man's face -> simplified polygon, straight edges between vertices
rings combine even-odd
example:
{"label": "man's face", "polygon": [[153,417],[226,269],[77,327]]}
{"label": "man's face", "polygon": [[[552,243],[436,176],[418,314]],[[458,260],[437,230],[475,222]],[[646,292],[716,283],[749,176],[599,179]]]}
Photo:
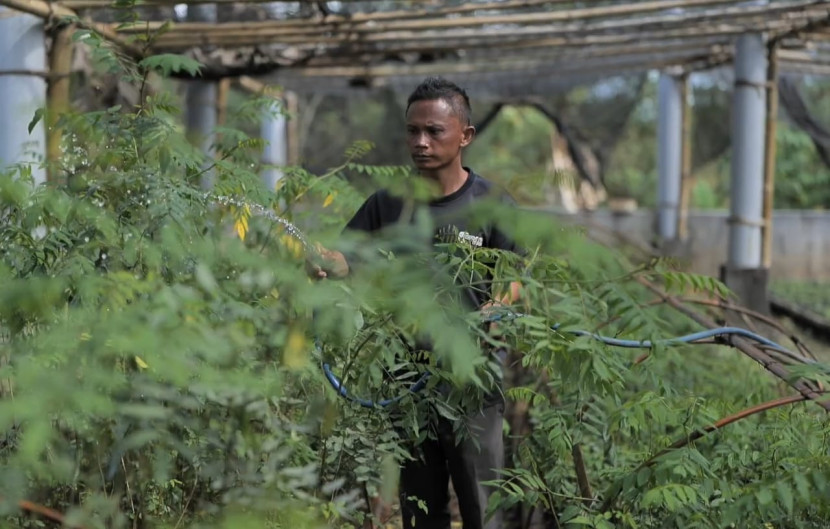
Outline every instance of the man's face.
{"label": "man's face", "polygon": [[474,131],[473,127],[461,122],[450,103],[442,99],[415,101],[409,108],[406,118],[407,143],[411,157],[416,167],[422,171],[435,171],[448,166],[460,156],[462,148],[469,144],[473,140]]}

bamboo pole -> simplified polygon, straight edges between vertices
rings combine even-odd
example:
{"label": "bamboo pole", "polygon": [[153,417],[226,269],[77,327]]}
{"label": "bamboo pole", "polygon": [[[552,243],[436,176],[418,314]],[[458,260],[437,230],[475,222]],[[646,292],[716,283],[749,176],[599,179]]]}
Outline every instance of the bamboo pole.
{"label": "bamboo pole", "polygon": [[791,50],[777,49],[777,58],[792,63],[803,63],[817,65],[830,65],[830,52],[823,57],[815,57],[805,52],[798,50]]}
{"label": "bamboo pole", "polygon": [[228,78],[224,78],[219,81],[217,89],[217,126],[225,126],[227,119],[227,106],[231,80]]}
{"label": "bamboo pole", "polygon": [[732,53],[726,50],[710,52],[698,50],[690,50],[683,53],[676,53],[666,56],[627,56],[615,58],[611,61],[599,61],[574,64],[568,56],[559,56],[555,62],[513,61],[508,63],[490,62],[455,64],[425,64],[409,66],[386,65],[380,66],[348,67],[293,68],[285,71],[285,75],[294,78],[367,77],[397,77],[454,74],[504,74],[515,79],[517,75],[525,77],[544,77],[552,75],[571,75],[638,70],[643,71],[650,69],[701,62],[718,65],[731,59]]}
{"label": "bamboo pole", "polygon": [[[189,5],[210,4],[217,4],[240,3],[240,0],[189,0],[185,2],[178,0],[140,0],[136,2],[136,7],[147,6],[173,6],[182,3]],[[113,0],[63,0],[61,3],[67,7],[73,9],[93,9],[110,8],[113,4]],[[253,4],[264,3],[289,4],[294,3],[305,4],[318,3],[319,0],[244,0],[244,3]],[[376,3],[385,2],[389,0],[340,0],[341,3]],[[408,0],[409,3],[416,4],[430,4],[433,0]],[[581,0],[584,1],[600,1],[598,0]]]}
{"label": "bamboo pole", "polygon": [[[481,36],[474,38],[451,39],[447,38],[421,44],[409,41],[380,46],[376,44],[360,43],[321,49],[321,43],[304,43],[291,48],[300,53],[323,53],[319,59],[315,58],[304,60],[304,64],[309,65],[335,58],[347,58],[364,56],[447,51],[469,50],[469,56],[494,52],[526,50],[528,54],[535,49],[549,54],[549,48],[558,48],[630,44],[642,42],[652,42],[655,48],[659,50],[663,41],[674,39],[700,39],[705,37],[726,36],[733,36],[745,33],[745,25],[732,25],[722,24],[715,26],[707,24],[699,26],[676,28],[648,32],[641,30],[611,34],[587,35],[576,34],[559,37],[550,37],[549,32],[545,32],[542,37],[526,37],[518,36],[513,32]],[[762,24],[758,31],[771,32],[789,31],[793,26],[792,22],[770,20]]]}
{"label": "bamboo pole", "polygon": [[[656,42],[639,42],[627,45],[622,41],[599,45],[588,41],[566,46],[541,47],[530,49],[521,49],[497,48],[476,53],[470,53],[465,56],[465,64],[483,63],[487,64],[495,62],[511,64],[517,61],[526,62],[537,60],[542,61],[565,57],[576,59],[588,59],[653,53],[656,48],[662,52],[680,49],[705,48],[715,46],[723,46],[731,44],[730,33],[712,37],[704,35],[699,37],[691,36]],[[308,68],[336,67],[340,66],[347,67],[355,64],[355,57],[350,55],[344,56],[325,56],[304,61],[303,67]],[[362,63],[370,62],[372,54],[357,56]]]}
{"label": "bamboo pole", "polygon": [[[328,14],[312,18],[297,18],[277,21],[281,27],[307,27],[312,20],[326,24],[351,24],[384,21],[393,21],[414,20],[433,17],[437,18],[481,11],[501,11],[522,9],[527,10],[533,7],[546,7],[559,4],[571,4],[574,0],[503,0],[492,2],[471,2],[456,6],[425,9],[392,10],[367,13],[357,12],[346,15]],[[99,3],[112,0],[73,0],[61,2],[68,7],[99,2],[96,7],[101,7]],[[139,5],[173,5],[175,1],[165,1],[149,0]],[[596,4],[605,0],[582,0],[582,4]],[[223,0],[233,2],[239,2],[239,0]]]}
{"label": "bamboo pole", "polygon": [[282,97],[282,90],[276,87],[269,85],[249,76],[241,76],[236,81],[237,86],[250,93],[265,96],[272,97],[276,99]]}
{"label": "bamboo pole", "polygon": [[691,138],[692,122],[691,107],[689,101],[689,75],[683,75],[680,79],[682,110],[681,116],[682,122],[681,167],[681,190],[678,210],[677,233],[679,240],[683,241],[688,239],[688,218],[691,190],[693,186],[691,170]]}
{"label": "bamboo pole", "polygon": [[54,29],[52,33],[52,44],[49,53],[49,71],[50,75],[47,81],[47,181],[54,185],[64,184],[59,179],[60,171],[59,164],[62,154],[61,144],[63,132],[57,125],[60,116],[69,111],[70,101],[70,76],[72,63],[73,45],[72,36],[75,30],[75,25],[64,25]]}
{"label": "bamboo pole", "polygon": [[301,149],[299,131],[299,102],[297,94],[292,91],[285,91],[283,100],[287,114],[287,142],[288,146],[287,153],[287,165],[299,165],[301,156]]}
{"label": "bamboo pole", "polygon": [[[520,69],[507,71],[495,69],[469,67],[462,72],[457,72],[450,68],[441,69],[413,68],[355,69],[327,73],[319,72],[312,76],[305,76],[302,71],[284,71],[284,78],[299,86],[303,86],[304,81],[312,89],[324,80],[334,82],[338,79],[349,79],[357,77],[364,77],[374,79],[395,79],[400,80],[421,78],[428,75],[463,75],[468,82],[481,82],[493,86],[509,85],[514,86],[518,83],[530,83],[539,78],[548,78],[552,75],[560,76],[565,84],[577,82],[573,79],[588,81],[610,76],[672,67],[676,67],[685,72],[702,71],[730,62],[733,53],[723,52],[712,55],[688,52],[657,58],[638,57],[608,62],[599,62],[575,66],[565,61],[553,64],[529,64]],[[346,92],[351,91],[348,87],[326,86],[325,92]]]}
{"label": "bamboo pole", "polygon": [[[753,24],[758,19],[798,22],[806,18],[824,17],[830,14],[830,7],[815,7],[815,0],[802,0],[784,5],[777,4],[736,8],[732,7],[705,10],[682,16],[664,15],[618,19],[593,23],[550,24],[550,21],[536,20],[525,27],[496,30],[484,30],[458,29],[451,31],[430,32],[437,29],[426,24],[417,31],[402,31],[377,25],[372,26],[374,33],[359,32],[345,27],[293,29],[276,27],[277,21],[253,22],[238,27],[226,24],[196,28],[183,24],[177,24],[164,34],[158,36],[155,43],[159,48],[190,47],[200,44],[232,44],[236,46],[269,42],[289,44],[336,44],[456,39],[480,39],[486,35],[511,36],[546,36],[589,35],[594,33],[620,31],[641,31],[651,28],[678,28],[687,27],[692,23],[715,23],[729,21],[742,21],[746,24]],[[464,29],[466,17],[459,17],[455,25]],[[148,31],[144,28],[124,29],[124,31]]]}
{"label": "bamboo pole", "polygon": [[1,4],[16,10],[44,18],[59,17],[72,17],[77,16],[75,12],[56,3],[51,3],[40,0],[2,0]]}
{"label": "bamboo pole", "polygon": [[202,40],[224,38],[241,39],[240,44],[251,38],[276,40],[281,44],[306,45],[318,46],[323,45],[368,45],[376,43],[392,42],[397,44],[436,41],[479,41],[491,38],[537,38],[557,36],[568,37],[613,33],[635,33],[651,29],[665,30],[687,28],[694,23],[705,27],[729,22],[740,23],[743,28],[766,23],[791,23],[793,28],[806,19],[811,23],[828,15],[827,9],[807,8],[802,10],[781,12],[780,8],[770,11],[770,6],[755,6],[738,10],[729,8],[705,10],[681,17],[663,15],[588,23],[549,24],[503,29],[460,29],[437,32],[428,30],[420,31],[393,31],[374,34],[356,34],[345,32],[335,35],[324,34],[308,35],[273,34],[272,22],[258,22],[246,29],[233,29],[220,25],[187,35],[180,33],[180,26],[156,38],[165,45],[173,44],[186,36],[191,39],[184,44],[194,46],[194,38]]}
{"label": "bamboo pole", "polygon": [[287,114],[286,133],[286,141],[287,145],[286,156],[286,165],[295,165],[299,162],[300,156],[300,150],[298,118],[299,106],[297,94],[291,91],[283,90],[248,76],[243,76],[237,79],[237,85],[244,90],[250,93],[262,96],[269,96],[280,100],[284,110]]}
{"label": "bamboo pole", "polygon": [[[659,50],[679,44],[721,44],[731,41],[727,38],[745,33],[743,27],[725,30],[717,29],[699,29],[693,28],[687,31],[668,33],[659,39],[643,34],[605,36],[600,38],[567,39],[545,39],[501,44],[497,47],[481,49],[471,49],[465,56],[466,61],[486,60],[493,58],[505,60],[509,57],[520,59],[548,58],[565,53],[570,49],[578,48],[582,56],[603,56],[609,53],[618,54],[620,50],[643,50],[654,49]],[[309,67],[354,65],[355,61],[368,62],[375,56],[387,57],[391,55],[420,51],[440,52],[445,50],[442,45],[440,48],[417,49],[401,48],[387,48],[363,52],[359,51],[327,54],[317,58],[312,58],[303,61],[303,66]],[[449,46],[446,51],[461,48]]]}
{"label": "bamboo pole", "polygon": [[79,26],[96,32],[106,39],[118,45],[123,50],[135,58],[144,56],[144,51],[133,44],[108,24],[94,22],[85,18],[79,18],[76,12],[57,3],[40,0],[0,0],[0,4],[13,9],[49,20],[55,18],[70,18]]}
{"label": "bamboo pole", "polygon": [[[705,25],[649,32],[635,31],[604,35],[583,35],[556,37],[530,38],[517,38],[513,34],[483,37],[475,39],[443,39],[422,44],[405,41],[389,46],[381,46],[359,43],[344,48],[340,47],[332,48],[327,57],[349,57],[358,55],[433,52],[448,50],[469,49],[473,51],[481,50],[486,51],[497,46],[499,50],[526,50],[535,48],[568,47],[580,47],[592,45],[612,45],[629,44],[650,41],[659,50],[660,41],[683,38],[698,38],[720,36],[733,36],[745,33],[747,29],[742,25],[724,25],[715,26]],[[786,30],[793,26],[785,22],[770,21],[763,23],[761,32]],[[319,44],[297,46],[299,51],[319,49]]]}
{"label": "bamboo pole", "polygon": [[770,269],[772,262],[772,217],[774,198],[775,164],[776,152],[776,129],[778,109],[778,75],[777,44],[773,41],[768,48],[767,89],[765,134],[764,189],[762,240],[762,267]]}
{"label": "bamboo pole", "polygon": [[797,63],[792,63],[785,61],[780,61],[779,68],[783,72],[805,75],[826,76],[830,76],[830,66],[815,66],[807,64]]}
{"label": "bamboo pole", "polygon": [[[740,0],[650,0],[648,1],[563,10],[479,16],[465,16],[457,17],[437,16],[426,19],[387,21],[382,23],[354,21],[329,22],[325,19],[309,19],[301,21],[289,20],[275,20],[259,22],[231,22],[220,24],[225,29],[254,30],[266,27],[274,31],[276,35],[284,36],[293,35],[321,35],[327,32],[378,33],[399,30],[436,30],[449,28],[515,24],[534,25],[556,22],[586,21],[590,19],[619,17],[675,9],[728,4],[736,4]],[[178,31],[192,33],[211,29],[216,25],[192,22],[177,24],[170,33]],[[133,25],[124,27],[123,31],[145,31],[161,24],[157,22],[138,21]],[[815,4],[816,0],[788,2],[784,10],[801,8]]]}
{"label": "bamboo pole", "polygon": [[325,66],[292,68],[291,71],[305,77],[352,76],[424,75],[444,73],[464,73],[494,71],[513,71],[525,69],[544,69],[547,65],[552,69],[538,72],[544,75],[558,72],[562,67],[569,71],[584,69],[582,60],[596,58],[613,59],[623,61],[628,60],[642,63],[644,67],[662,61],[660,57],[672,52],[683,52],[690,56],[717,54],[729,46],[729,39],[700,43],[681,42],[665,45],[656,55],[652,46],[648,43],[627,47],[608,48],[600,50],[582,50],[572,53],[549,55],[543,60],[521,60],[515,57],[502,60],[467,61],[462,63],[435,63],[400,66],[396,65],[364,66]]}

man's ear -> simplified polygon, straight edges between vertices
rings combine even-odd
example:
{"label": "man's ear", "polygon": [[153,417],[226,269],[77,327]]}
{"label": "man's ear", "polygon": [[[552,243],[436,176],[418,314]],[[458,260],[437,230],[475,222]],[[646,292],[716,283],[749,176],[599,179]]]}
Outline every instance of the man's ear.
{"label": "man's ear", "polygon": [[475,136],[476,131],[474,126],[468,124],[465,128],[462,134],[462,138],[461,147],[465,147],[470,144],[473,140]]}

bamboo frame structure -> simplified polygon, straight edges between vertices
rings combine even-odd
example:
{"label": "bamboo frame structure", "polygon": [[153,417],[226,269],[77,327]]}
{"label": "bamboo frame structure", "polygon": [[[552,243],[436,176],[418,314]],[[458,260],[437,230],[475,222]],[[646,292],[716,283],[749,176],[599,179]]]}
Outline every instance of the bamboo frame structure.
{"label": "bamboo frame structure", "polygon": [[[152,19],[152,11],[142,11],[147,20],[119,24],[102,22],[98,12],[113,19],[110,0],[0,0],[0,4],[48,19],[71,17],[80,27],[95,31],[134,58],[161,52],[184,53],[203,62],[202,77],[216,80],[226,76],[263,75],[276,71],[280,77],[303,78],[384,79],[428,74],[489,75],[499,71],[517,76],[563,75],[588,78],[607,72],[623,72],[675,66],[687,72],[731,62],[731,41],[746,31],[761,32],[779,43],[781,71],[830,72],[830,48],[822,45],[830,36],[830,4],[824,0],[773,0],[761,5],[747,5],[741,0],[622,0],[610,4],[602,0],[586,0],[575,7],[573,0],[485,0],[449,6],[434,2],[404,1],[392,9],[334,13],[309,0],[298,13],[285,11],[281,20],[205,22],[176,22],[165,26],[165,21]],[[175,6],[174,0],[142,0],[137,6]],[[259,0],[247,0],[233,5],[255,4]],[[190,4],[199,5],[204,0],[191,0]]]}
{"label": "bamboo frame structure", "polygon": [[[408,30],[421,31],[465,27],[480,27],[496,25],[539,25],[557,22],[570,22],[656,12],[664,10],[714,5],[735,4],[741,0],[651,0],[642,2],[625,3],[594,7],[562,10],[460,17],[449,17],[439,10],[427,19],[422,19],[426,14],[404,11],[391,18],[382,19],[379,24],[374,18],[340,18],[333,20],[328,17],[321,19],[277,20],[261,22],[227,22],[220,25],[221,29],[261,29],[266,27],[274,31],[276,35],[285,36],[310,34],[317,35],[331,31],[346,33],[377,33]],[[192,22],[177,25],[180,31],[190,32],[216,28],[216,25]],[[139,31],[146,26],[145,22],[139,21],[125,29],[136,27]],[[807,1],[798,3],[808,5],[815,2]]]}
{"label": "bamboo frame structure", "polygon": [[[671,14],[653,14],[670,9],[676,9],[690,1],[704,1],[711,5],[732,4],[735,0],[661,0],[634,14],[650,15],[641,17],[628,17],[617,14],[600,16],[601,11],[588,11],[556,12],[506,19],[507,15],[496,17],[462,17],[353,25],[339,24],[326,25],[315,21],[309,21],[302,25],[286,25],[286,21],[271,20],[259,22],[227,23],[212,25],[193,23],[178,23],[158,38],[158,46],[171,46],[186,40],[192,44],[221,44],[224,39],[238,39],[235,44],[242,45],[255,38],[260,42],[306,43],[335,43],[415,40],[444,39],[462,35],[480,35],[494,26],[512,24],[516,26],[501,28],[501,34],[531,33],[537,27],[537,36],[571,34],[585,35],[603,31],[638,30],[651,27],[688,27],[694,23],[707,23],[746,19],[761,16],[774,18],[799,17],[801,12],[811,12],[819,16],[827,14],[828,8],[815,0],[793,0],[783,4],[736,7],[732,5],[718,8],[699,10],[681,15]],[[141,33],[160,29],[161,23],[137,22],[119,29],[124,33]]]}
{"label": "bamboo frame structure", "polygon": [[213,45],[231,44],[240,46],[256,41],[261,44],[271,42],[301,50],[324,50],[331,54],[339,54],[345,51],[355,54],[371,52],[394,53],[465,49],[480,49],[484,47],[513,48],[540,46],[553,47],[581,41],[648,41],[675,35],[681,36],[705,32],[728,31],[745,32],[748,23],[763,31],[787,31],[824,14],[821,10],[806,10],[781,16],[775,14],[747,12],[724,14],[720,22],[713,24],[709,14],[698,16],[697,23],[670,21],[657,17],[635,24],[627,20],[613,24],[544,26],[512,30],[482,31],[475,32],[465,31],[444,32],[438,37],[434,34],[402,34],[398,32],[364,36],[357,40],[345,36],[321,37],[310,40],[306,37],[275,37],[269,34],[267,28],[261,32],[223,29],[224,33],[210,34],[195,33],[186,38],[173,34],[162,34],[154,41],[157,47],[171,50],[191,48],[197,42]]}

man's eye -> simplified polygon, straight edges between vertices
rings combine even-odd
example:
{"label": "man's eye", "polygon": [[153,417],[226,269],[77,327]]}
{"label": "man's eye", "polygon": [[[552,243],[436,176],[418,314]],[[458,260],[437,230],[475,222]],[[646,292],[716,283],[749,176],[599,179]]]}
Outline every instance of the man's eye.
{"label": "man's eye", "polygon": [[431,128],[427,130],[432,135],[437,135],[443,132],[443,129],[437,128]]}

